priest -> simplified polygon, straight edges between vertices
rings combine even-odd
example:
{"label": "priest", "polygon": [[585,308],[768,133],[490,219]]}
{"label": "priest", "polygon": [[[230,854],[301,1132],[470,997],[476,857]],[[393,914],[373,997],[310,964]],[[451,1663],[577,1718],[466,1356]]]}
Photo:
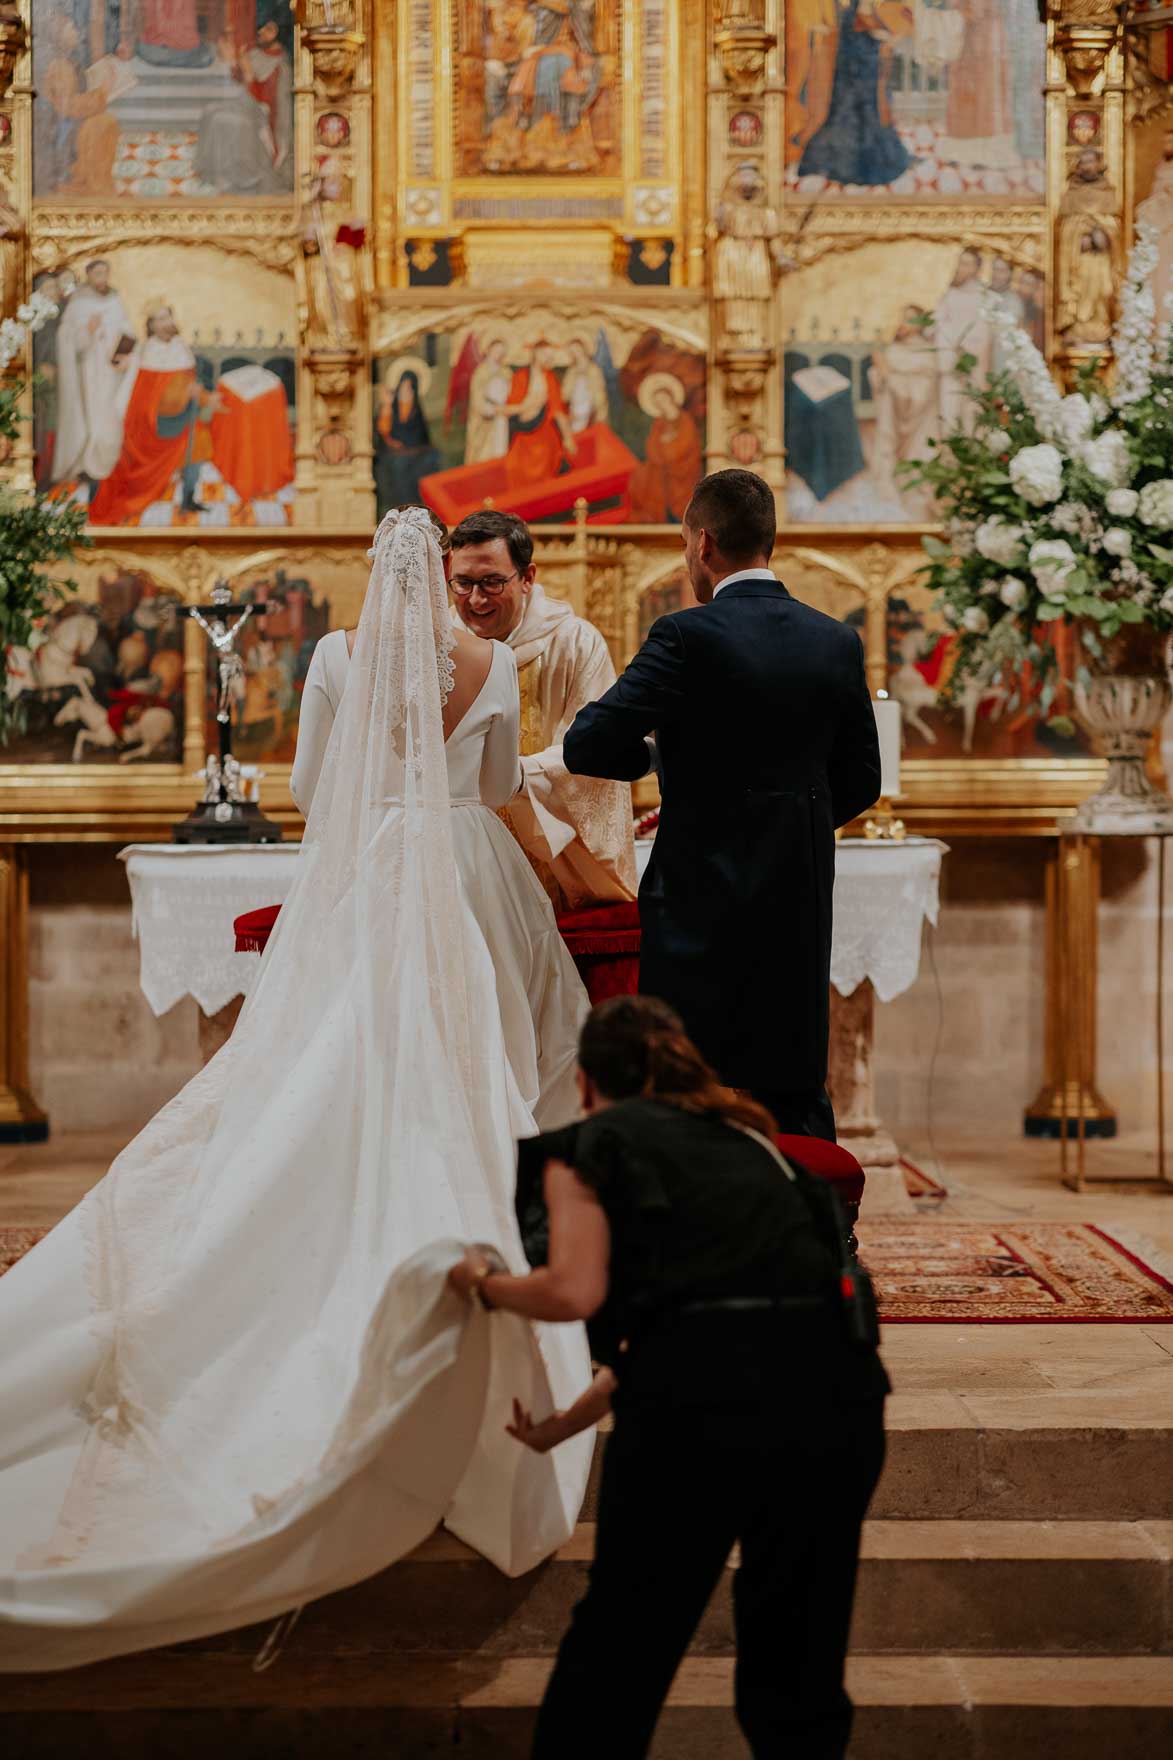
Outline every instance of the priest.
{"label": "priest", "polygon": [[532,537],[524,521],[513,515],[488,509],[465,518],[452,533],[451,585],[457,618],[475,635],[508,643],[517,660],[522,702],[522,774],[519,792],[503,812],[560,914],[594,904],[626,902],[635,898],[636,884],[630,786],[569,775],[562,761],[561,738],[580,709],[609,689],[616,676],[608,648],[600,632],[565,603],[548,597],[536,579]]}

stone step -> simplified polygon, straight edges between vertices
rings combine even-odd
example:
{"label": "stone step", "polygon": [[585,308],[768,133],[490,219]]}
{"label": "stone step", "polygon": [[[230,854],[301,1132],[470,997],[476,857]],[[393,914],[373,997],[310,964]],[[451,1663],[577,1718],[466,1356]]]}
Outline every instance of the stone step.
{"label": "stone step", "polygon": [[[892,1397],[888,1404],[886,1466],[871,1509],[872,1517],[885,1519],[1115,1521],[1173,1520],[1173,1406],[1153,1402],[1138,1420],[1135,1397],[1115,1403],[1108,1396],[1055,1396],[1046,1402],[1014,1396],[980,1398],[932,1393]],[[606,1434],[599,1438],[582,1516],[591,1521],[597,1513],[598,1486]]]}
{"label": "stone step", "polygon": [[[340,1754],[363,1760],[421,1760],[458,1749],[465,1760],[524,1760],[549,1668],[548,1658],[389,1660],[375,1673],[365,1663],[336,1659],[325,1669],[278,1667],[266,1675],[254,1675],[244,1657],[219,1657],[207,1666],[200,1702],[176,1706],[156,1691],[151,1657],[129,1660],[133,1709],[26,1710],[5,1691],[5,1747],[25,1760],[74,1760],[78,1754],[113,1760],[205,1760],[212,1752],[221,1760],[336,1760]],[[1173,1719],[1173,1658],[958,1658],[933,1655],[910,1658],[855,1658],[848,1683],[857,1708],[850,1760],[1053,1760],[1152,1760],[1168,1751]],[[745,1760],[748,1752],[732,1716],[732,1660],[689,1657],[677,1676],[652,1749],[653,1760]]]}
{"label": "stone step", "polygon": [[[872,1522],[865,1529],[852,1644],[855,1653],[1173,1654],[1173,1524]],[[286,1672],[365,1665],[373,1676],[411,1656],[464,1655],[485,1660],[553,1653],[586,1586],[595,1529],[584,1523],[554,1559],[522,1579],[508,1580],[454,1537],[439,1532],[402,1563],[352,1588],[308,1605],[288,1639],[279,1668],[261,1678],[278,1695]],[[251,1626],[152,1654],[145,1662],[163,1704],[190,1704],[215,1660],[255,1657],[271,1627]],[[132,1658],[67,1675],[25,1677],[15,1688],[15,1705],[121,1704],[119,1684],[140,1666]],[[726,1572],[691,1646],[695,1656],[731,1656],[734,1649],[730,1570]]]}

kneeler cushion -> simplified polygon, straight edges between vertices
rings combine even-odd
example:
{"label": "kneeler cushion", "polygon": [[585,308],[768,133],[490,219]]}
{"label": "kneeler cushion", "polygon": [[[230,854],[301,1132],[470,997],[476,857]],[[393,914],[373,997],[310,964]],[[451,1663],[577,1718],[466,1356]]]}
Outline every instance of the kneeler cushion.
{"label": "kneeler cushion", "polygon": [[246,912],[234,919],[235,952],[263,952],[280,910],[280,905],[273,905]]}
{"label": "kneeler cushion", "polygon": [[844,1203],[858,1205],[862,1199],[865,1182],[864,1171],[857,1159],[842,1146],[817,1137],[793,1134],[777,1134],[773,1140],[785,1156],[801,1164],[809,1173],[832,1183]]}

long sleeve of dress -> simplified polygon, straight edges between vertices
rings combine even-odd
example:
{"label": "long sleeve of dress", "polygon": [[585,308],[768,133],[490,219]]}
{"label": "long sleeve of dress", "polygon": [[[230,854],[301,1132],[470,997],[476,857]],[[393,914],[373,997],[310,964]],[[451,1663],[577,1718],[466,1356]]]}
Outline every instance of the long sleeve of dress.
{"label": "long sleeve of dress", "polygon": [[326,672],[320,645],[314,651],[305,681],[299,719],[296,751],[290,778],[290,788],[295,803],[304,816],[308,818],[335,718],[335,708],[327,688]]}
{"label": "long sleeve of dress", "polygon": [[495,808],[506,805],[517,792],[521,780],[520,743],[520,699],[514,657],[508,649],[502,649],[502,666],[507,664],[508,674],[503,694],[505,700],[499,713],[494,717],[485,741],[480,770],[480,797],[485,805]]}

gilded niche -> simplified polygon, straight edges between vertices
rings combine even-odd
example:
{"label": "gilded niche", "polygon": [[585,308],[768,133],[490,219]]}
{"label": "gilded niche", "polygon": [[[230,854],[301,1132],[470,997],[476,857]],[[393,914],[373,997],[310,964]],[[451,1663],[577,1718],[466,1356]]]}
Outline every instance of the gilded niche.
{"label": "gilded niche", "polygon": [[621,170],[620,0],[458,0],[458,169],[462,177],[490,174],[586,174],[613,178]]}

